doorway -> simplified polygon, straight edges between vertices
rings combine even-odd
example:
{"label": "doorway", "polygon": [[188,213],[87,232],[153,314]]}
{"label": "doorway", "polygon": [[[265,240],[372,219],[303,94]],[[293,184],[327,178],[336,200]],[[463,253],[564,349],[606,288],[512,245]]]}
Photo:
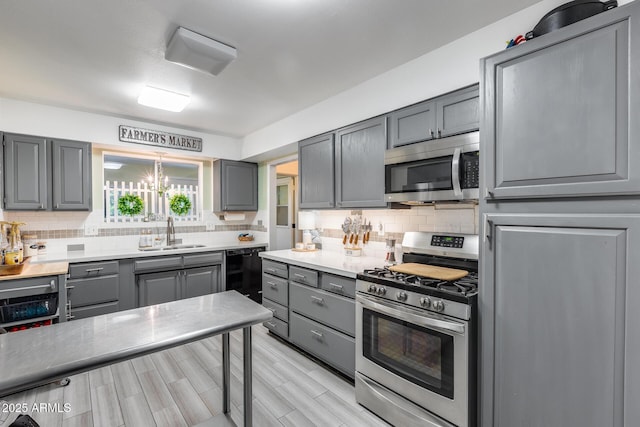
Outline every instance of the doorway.
{"label": "doorway", "polygon": [[270,210],[275,219],[272,223],[276,232],[270,236],[270,250],[290,249],[295,246],[296,238],[297,196],[298,159],[275,165],[275,196]]}

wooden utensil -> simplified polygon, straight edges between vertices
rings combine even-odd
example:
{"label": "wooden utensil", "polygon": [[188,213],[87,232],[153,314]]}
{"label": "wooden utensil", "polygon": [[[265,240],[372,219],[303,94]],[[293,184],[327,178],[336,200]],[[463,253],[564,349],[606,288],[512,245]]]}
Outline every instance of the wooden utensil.
{"label": "wooden utensil", "polygon": [[389,270],[402,273],[450,281],[457,280],[468,275],[468,271],[443,267],[414,263],[405,263],[389,267]]}

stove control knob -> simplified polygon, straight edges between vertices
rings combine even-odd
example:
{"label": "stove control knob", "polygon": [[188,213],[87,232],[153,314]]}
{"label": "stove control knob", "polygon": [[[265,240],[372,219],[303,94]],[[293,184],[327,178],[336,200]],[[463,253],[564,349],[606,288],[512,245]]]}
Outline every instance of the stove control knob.
{"label": "stove control knob", "polygon": [[376,293],[377,287],[375,285],[371,284],[368,288],[368,292],[375,293]]}
{"label": "stove control knob", "polygon": [[380,295],[385,295],[386,293],[386,289],[383,287],[379,287],[377,290],[377,294]]}
{"label": "stove control knob", "polygon": [[431,299],[428,297],[422,297],[420,300],[420,305],[425,308],[429,308],[431,305]]}
{"label": "stove control knob", "polygon": [[408,296],[407,295],[405,292],[398,292],[396,295],[396,299],[400,301],[406,301]]}
{"label": "stove control knob", "polygon": [[435,300],[437,301],[433,301],[432,306],[435,311],[440,312],[444,311],[445,305],[443,301],[441,300]]}

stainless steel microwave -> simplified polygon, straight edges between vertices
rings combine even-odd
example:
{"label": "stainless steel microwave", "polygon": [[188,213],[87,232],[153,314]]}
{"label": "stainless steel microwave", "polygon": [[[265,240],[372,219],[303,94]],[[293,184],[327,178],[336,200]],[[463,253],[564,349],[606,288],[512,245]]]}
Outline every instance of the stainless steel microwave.
{"label": "stainless steel microwave", "polygon": [[396,202],[406,204],[421,204],[425,202],[442,201],[477,201],[479,197],[479,132],[474,132],[441,139],[431,140],[387,150],[385,154],[385,198],[387,202]]}

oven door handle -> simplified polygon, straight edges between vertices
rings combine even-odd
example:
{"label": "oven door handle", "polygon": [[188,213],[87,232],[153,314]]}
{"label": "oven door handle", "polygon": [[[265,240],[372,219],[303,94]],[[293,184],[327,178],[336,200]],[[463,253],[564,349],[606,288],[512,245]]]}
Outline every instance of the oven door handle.
{"label": "oven door handle", "polygon": [[417,310],[401,305],[386,301],[383,303],[379,302],[368,296],[356,295],[356,299],[362,306],[379,313],[384,314],[421,326],[435,328],[446,331],[460,334],[464,334],[465,330],[465,325],[460,323],[450,321],[431,317]]}
{"label": "oven door handle", "polygon": [[454,197],[462,198],[462,191],[460,181],[460,166],[461,152],[461,148],[455,148],[453,156],[452,165],[452,182]]}

